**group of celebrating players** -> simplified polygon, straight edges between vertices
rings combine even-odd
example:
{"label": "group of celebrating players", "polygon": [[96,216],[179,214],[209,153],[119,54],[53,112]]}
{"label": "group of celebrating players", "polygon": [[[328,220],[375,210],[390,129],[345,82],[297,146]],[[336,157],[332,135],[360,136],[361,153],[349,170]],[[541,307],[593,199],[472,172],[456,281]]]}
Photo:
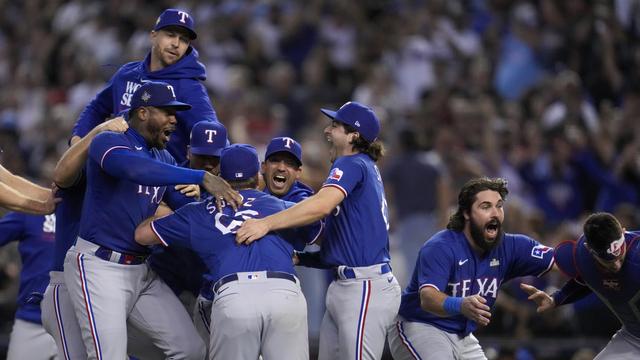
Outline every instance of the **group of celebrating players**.
{"label": "group of celebrating players", "polygon": [[552,249],[525,235],[503,233],[504,205],[508,192],[504,179],[473,178],[459,191],[458,208],[446,228],[435,235],[420,249],[410,284],[403,293],[390,267],[387,202],[377,162],[385,153],[379,140],[380,122],[370,107],[350,101],[335,111],[322,109],[329,121],[323,133],[330,146],[331,171],[317,193],[299,181],[303,160],[301,144],[288,136],[271,139],[262,163],[255,148],[248,144],[230,144],[225,127],[218,120],[202,82],[207,74],[190,42],[197,37],[192,16],[179,9],[167,9],[160,15],[150,35],[152,48],[144,60],[123,65],[83,111],[73,130],[69,148],[56,165],[53,191],[38,187],[1,169],[2,204],[12,210],[46,215],[9,214],[0,219],[0,244],[19,239],[23,264],[19,305],[9,347],[8,359],[159,359],[309,359],[307,304],[294,265],[332,269],[335,277],[326,294],[326,310],[320,330],[319,359],[381,359],[387,337],[394,359],[487,359],[472,331],[489,323],[499,288],[506,280],[527,275],[540,276],[556,266],[571,278],[553,297],[529,285],[522,286],[541,311],[571,302],[595,291],[624,324],[597,358],[635,359],[640,353],[636,266],[638,233],[626,231],[612,215],[598,212],[587,219],[583,237]]}

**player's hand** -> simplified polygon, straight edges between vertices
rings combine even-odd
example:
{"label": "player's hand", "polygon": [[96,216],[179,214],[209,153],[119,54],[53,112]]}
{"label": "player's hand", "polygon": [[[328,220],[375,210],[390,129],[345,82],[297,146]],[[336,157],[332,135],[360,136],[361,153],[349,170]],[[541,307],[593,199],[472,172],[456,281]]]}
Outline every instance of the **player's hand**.
{"label": "player's hand", "polygon": [[248,245],[252,242],[261,238],[267,234],[270,231],[267,221],[263,219],[246,219],[238,230],[236,234],[236,242],[239,244],[244,244]]}
{"label": "player's hand", "polygon": [[489,324],[491,316],[490,307],[486,304],[486,300],[482,296],[478,295],[474,295],[463,298],[461,309],[462,314],[469,319],[475,321],[478,325],[485,326]]}
{"label": "player's hand", "polygon": [[230,185],[223,179],[208,172],[205,172],[202,185],[204,186],[205,190],[215,198],[217,207],[219,209],[223,208],[224,201],[236,211],[242,204],[242,198],[238,192],[232,189]]}
{"label": "player's hand", "polygon": [[528,299],[535,302],[537,306],[537,313],[540,313],[555,307],[555,303],[552,297],[545,292],[531,285],[521,283],[519,287],[529,295]]}
{"label": "player's hand", "polygon": [[122,133],[126,131],[129,127],[127,121],[122,117],[118,117],[111,119],[104,122],[98,126],[100,132],[106,131],[110,131]]}
{"label": "player's hand", "polygon": [[199,185],[191,184],[185,184],[181,185],[177,185],[175,186],[175,190],[179,191],[186,196],[189,197],[195,198],[197,200],[201,199],[200,198],[200,189]]}
{"label": "player's hand", "polygon": [[60,203],[63,199],[56,197],[57,187],[53,187],[50,193],[44,201],[38,201],[38,206],[41,210],[38,211],[45,215],[53,213],[58,203]]}

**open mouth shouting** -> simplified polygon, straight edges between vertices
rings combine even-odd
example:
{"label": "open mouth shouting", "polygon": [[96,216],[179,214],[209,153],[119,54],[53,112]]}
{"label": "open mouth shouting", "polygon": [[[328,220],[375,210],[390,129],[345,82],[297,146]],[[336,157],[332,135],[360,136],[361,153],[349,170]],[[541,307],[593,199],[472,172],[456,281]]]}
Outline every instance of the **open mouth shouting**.
{"label": "open mouth shouting", "polygon": [[501,224],[498,220],[494,218],[494,219],[490,220],[485,226],[484,230],[485,234],[485,238],[490,241],[495,241],[499,233]]}

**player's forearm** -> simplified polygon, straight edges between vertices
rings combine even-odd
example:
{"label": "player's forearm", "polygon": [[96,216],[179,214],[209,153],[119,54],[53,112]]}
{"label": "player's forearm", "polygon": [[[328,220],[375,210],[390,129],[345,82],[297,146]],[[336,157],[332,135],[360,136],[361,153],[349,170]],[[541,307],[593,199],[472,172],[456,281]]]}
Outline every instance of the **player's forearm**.
{"label": "player's forearm", "polygon": [[324,218],[330,214],[340,203],[345,198],[340,191],[332,187],[326,187],[321,189],[318,193],[308,198],[285,210],[265,218],[271,231],[308,225]]}
{"label": "player's forearm", "polygon": [[153,216],[146,219],[140,224],[136,228],[134,237],[136,242],[141,245],[146,246],[160,244],[160,240],[153,230],[151,226],[151,222],[157,217]]}
{"label": "player's forearm", "polygon": [[115,150],[107,155],[102,165],[104,170],[112,176],[128,180],[137,184],[152,186],[159,186],[183,184],[198,184],[202,183],[205,173],[204,171],[188,169],[175,166],[137,155],[131,151],[124,150],[122,151]]}
{"label": "player's forearm", "polygon": [[0,181],[16,191],[20,192],[24,196],[35,200],[42,201],[46,201],[46,199],[49,195],[50,191],[51,190],[33,183],[30,181],[19,176],[13,174],[8,170],[1,165],[0,166]]}
{"label": "player's forearm", "polygon": [[31,198],[22,193],[21,193],[6,185],[7,184],[0,183],[0,205],[10,210],[32,214],[42,215],[51,213],[47,207],[46,202]]}
{"label": "player's forearm", "polygon": [[585,285],[581,284],[574,279],[570,279],[557,291],[551,296],[554,302],[554,306],[558,306],[572,303],[581,299],[587,296],[592,292],[590,288]]}
{"label": "player's forearm", "polygon": [[423,310],[441,317],[447,317],[451,315],[445,310],[443,305],[445,301],[449,296],[429,286],[424,286],[420,291],[420,305]]}
{"label": "player's forearm", "polygon": [[73,137],[71,141],[72,145],[62,156],[58,162],[54,171],[53,178],[54,182],[61,188],[67,188],[73,185],[77,179],[88,157],[88,150],[92,140],[98,134],[97,127],[83,138],[76,136]]}

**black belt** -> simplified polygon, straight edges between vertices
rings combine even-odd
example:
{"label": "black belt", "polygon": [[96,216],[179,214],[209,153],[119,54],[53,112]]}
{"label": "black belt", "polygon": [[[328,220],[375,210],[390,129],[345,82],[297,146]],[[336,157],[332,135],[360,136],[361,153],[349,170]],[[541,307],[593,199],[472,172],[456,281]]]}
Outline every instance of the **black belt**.
{"label": "black belt", "polygon": [[[95,256],[104,260],[121,264],[130,265],[137,265],[141,264],[145,262],[148,256],[128,254],[117,252],[102,246],[98,246],[100,247],[94,252]],[[112,259],[113,254],[116,256]]]}
{"label": "black belt", "polygon": [[[213,291],[216,293],[221,286],[230,282],[239,280],[239,275],[236,273],[227,275],[218,280],[213,287]],[[288,273],[275,271],[266,271],[266,278],[276,278],[289,280],[296,283],[296,279],[294,275]],[[245,276],[256,276],[253,274],[248,274]]]}

